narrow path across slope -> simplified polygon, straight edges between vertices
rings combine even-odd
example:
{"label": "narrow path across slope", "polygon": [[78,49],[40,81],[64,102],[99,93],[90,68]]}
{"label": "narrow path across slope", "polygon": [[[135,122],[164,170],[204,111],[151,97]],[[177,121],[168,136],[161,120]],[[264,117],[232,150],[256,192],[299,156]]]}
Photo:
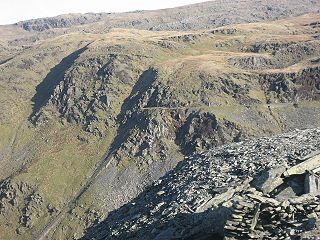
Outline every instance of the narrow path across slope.
{"label": "narrow path across slope", "polygon": [[[231,107],[238,106],[238,105],[222,105],[218,106],[196,106],[178,107],[144,107],[140,109],[143,110],[188,110],[186,109],[190,110],[195,109],[195,110],[200,109],[206,109],[210,108],[215,109]],[[283,103],[261,104],[244,105],[240,105],[241,106],[247,107],[254,106],[262,106],[268,108],[274,109],[279,108],[283,108],[287,107],[294,106],[294,103],[292,102],[288,103]]]}

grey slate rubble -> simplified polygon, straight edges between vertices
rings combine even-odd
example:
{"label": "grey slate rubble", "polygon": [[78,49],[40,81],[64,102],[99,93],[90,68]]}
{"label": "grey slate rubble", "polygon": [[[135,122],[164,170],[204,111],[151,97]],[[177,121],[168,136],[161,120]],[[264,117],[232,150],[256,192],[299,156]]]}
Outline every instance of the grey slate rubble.
{"label": "grey slate rubble", "polygon": [[[233,213],[231,217],[227,222],[225,229],[225,233],[226,239],[295,239],[299,239],[301,233],[316,228],[316,224],[320,215],[319,199],[315,197],[309,196],[309,199],[300,199],[299,201],[293,202],[287,200],[280,202],[268,197],[260,197],[262,193],[254,190],[250,190],[241,192],[241,195],[236,196],[233,200]],[[244,206],[249,204],[252,206]]]}
{"label": "grey slate rubble", "polygon": [[106,220],[89,229],[83,239],[212,239],[221,239],[225,237],[229,239],[301,239],[301,236],[317,236],[318,224],[320,213],[320,200],[314,192],[305,194],[308,179],[312,170],[299,175],[284,176],[283,172],[306,161],[305,157],[311,154],[315,155],[320,149],[320,129],[298,130],[270,138],[266,137],[218,147],[186,158],[173,170],[168,173],[149,187],[134,200],[111,213]]}

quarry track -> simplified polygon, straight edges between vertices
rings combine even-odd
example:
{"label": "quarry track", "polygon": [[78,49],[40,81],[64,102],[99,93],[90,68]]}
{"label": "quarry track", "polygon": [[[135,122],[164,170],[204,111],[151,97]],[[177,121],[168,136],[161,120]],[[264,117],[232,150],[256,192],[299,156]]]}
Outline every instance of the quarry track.
{"label": "quarry track", "polygon": [[[216,109],[232,107],[234,107],[237,105],[221,105],[219,106],[209,106],[205,107],[201,106],[197,106],[179,107],[144,107],[140,109],[142,110],[199,110],[209,108]],[[294,106],[295,103],[292,102],[288,103],[282,103],[264,104],[260,104],[246,105],[242,105],[247,107],[256,106],[260,106],[272,109],[283,108],[287,107]]]}

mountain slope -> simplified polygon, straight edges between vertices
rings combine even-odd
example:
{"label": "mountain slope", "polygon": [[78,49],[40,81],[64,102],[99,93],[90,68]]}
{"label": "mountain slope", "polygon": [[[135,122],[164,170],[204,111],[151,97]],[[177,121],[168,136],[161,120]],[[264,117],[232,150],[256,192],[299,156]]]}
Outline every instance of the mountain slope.
{"label": "mountain slope", "polygon": [[319,97],[320,44],[319,33],[320,15],[314,13],[271,22],[232,25],[218,28],[185,32],[165,31],[150,31],[134,29],[114,29],[100,32],[98,23],[96,33],[79,32],[77,28],[48,30],[44,39],[41,33],[19,30],[19,40],[13,41],[17,33],[9,26],[5,30],[1,54],[4,60],[0,65],[0,129],[1,133],[0,148],[0,239],[76,239],[82,237],[88,227],[105,219],[109,213],[134,198],[153,182],[175,167],[186,156],[232,142],[238,142],[248,138],[267,136],[300,128],[310,128],[319,127],[320,112]]}

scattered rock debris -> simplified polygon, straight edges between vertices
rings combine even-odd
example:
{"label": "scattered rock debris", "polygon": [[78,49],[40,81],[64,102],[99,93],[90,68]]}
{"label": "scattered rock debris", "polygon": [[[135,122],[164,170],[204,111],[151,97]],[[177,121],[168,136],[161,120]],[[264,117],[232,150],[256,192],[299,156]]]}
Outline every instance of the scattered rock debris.
{"label": "scattered rock debris", "polygon": [[83,239],[224,239],[299,239],[303,236],[307,239],[315,236],[319,233],[318,225],[320,213],[318,175],[320,163],[319,157],[320,129],[299,130],[271,138],[264,138],[236,143],[219,147],[187,157],[178,166],[139,195],[136,199],[111,213],[106,220],[90,228]]}

